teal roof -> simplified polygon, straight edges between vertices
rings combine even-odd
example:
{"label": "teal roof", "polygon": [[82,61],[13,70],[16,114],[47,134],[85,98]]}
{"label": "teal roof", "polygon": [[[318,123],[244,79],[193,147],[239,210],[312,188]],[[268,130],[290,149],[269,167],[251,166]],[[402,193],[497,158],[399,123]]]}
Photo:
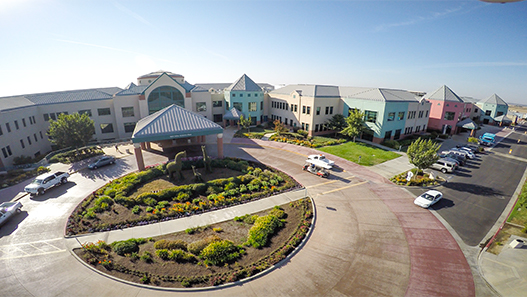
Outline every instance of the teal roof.
{"label": "teal roof", "polygon": [[142,119],[137,123],[132,136],[133,143],[165,140],[223,133],[223,128],[217,124],[200,115],[199,115],[174,104],[165,108]]}
{"label": "teal roof", "polygon": [[501,98],[496,94],[493,94],[488,98],[479,102],[483,103],[499,105],[503,105],[508,106],[508,104]]}
{"label": "teal roof", "polygon": [[262,88],[251,79],[245,74],[241,77],[235,82],[228,87],[227,86],[226,91],[262,91]]}
{"label": "teal roof", "polygon": [[235,108],[231,108],[231,110],[230,110],[225,114],[223,118],[226,120],[239,120],[240,118],[240,116],[244,115],[243,113],[239,111]]}

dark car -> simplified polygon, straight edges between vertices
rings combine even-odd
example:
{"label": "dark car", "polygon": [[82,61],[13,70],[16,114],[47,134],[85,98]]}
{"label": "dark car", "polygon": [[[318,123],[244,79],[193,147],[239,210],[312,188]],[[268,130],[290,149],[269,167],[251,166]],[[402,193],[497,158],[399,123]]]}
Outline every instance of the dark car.
{"label": "dark car", "polygon": [[112,164],[116,163],[115,162],[115,158],[111,156],[104,156],[102,157],[90,164],[88,166],[89,169],[97,169],[97,168]]}
{"label": "dark car", "polygon": [[443,158],[450,158],[456,160],[457,163],[461,166],[462,166],[465,164],[466,158],[463,156],[458,154],[450,153],[442,153],[438,155],[440,156],[438,157]]}

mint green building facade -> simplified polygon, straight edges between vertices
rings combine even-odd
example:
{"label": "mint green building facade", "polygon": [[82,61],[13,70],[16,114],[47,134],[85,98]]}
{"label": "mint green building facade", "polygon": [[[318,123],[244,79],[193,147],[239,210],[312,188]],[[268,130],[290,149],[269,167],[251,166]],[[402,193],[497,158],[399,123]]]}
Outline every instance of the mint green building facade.
{"label": "mint green building facade", "polygon": [[252,125],[257,125],[263,122],[267,121],[267,116],[264,117],[264,90],[245,74],[241,78],[225,89],[224,94],[225,102],[226,100],[225,112],[228,112],[231,108],[235,108],[242,113],[244,117],[250,117]]}

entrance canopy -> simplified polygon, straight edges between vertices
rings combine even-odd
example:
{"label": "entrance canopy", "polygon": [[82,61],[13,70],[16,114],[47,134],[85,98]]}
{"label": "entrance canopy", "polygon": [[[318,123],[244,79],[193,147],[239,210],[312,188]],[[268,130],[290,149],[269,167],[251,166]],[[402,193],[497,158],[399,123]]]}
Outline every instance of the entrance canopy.
{"label": "entrance canopy", "polygon": [[223,128],[219,125],[198,114],[192,112],[174,104],[171,105],[148,116],[142,119],[137,123],[132,136],[132,143],[153,142],[174,139],[217,134],[223,133]]}
{"label": "entrance canopy", "polygon": [[469,118],[467,118],[457,123],[456,126],[459,127],[471,130],[474,130],[478,128],[478,125],[473,121]]}
{"label": "entrance canopy", "polygon": [[240,120],[240,116],[242,116],[242,114],[245,118],[245,115],[240,111],[235,108],[232,108],[225,114],[223,118],[226,120]]}
{"label": "entrance canopy", "polygon": [[511,118],[510,120],[506,115],[500,115],[502,116],[495,117],[493,120],[497,122],[501,122],[505,123],[512,122]]}

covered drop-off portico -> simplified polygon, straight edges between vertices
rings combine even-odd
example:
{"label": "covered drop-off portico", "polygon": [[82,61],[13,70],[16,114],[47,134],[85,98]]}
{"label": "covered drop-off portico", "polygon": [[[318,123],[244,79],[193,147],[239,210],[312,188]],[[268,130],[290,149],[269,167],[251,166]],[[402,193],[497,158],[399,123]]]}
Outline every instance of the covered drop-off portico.
{"label": "covered drop-off portico", "polygon": [[180,146],[197,144],[205,144],[205,136],[216,134],[217,152],[219,158],[223,158],[223,128],[217,124],[200,115],[173,104],[146,117],[137,122],[132,136],[132,140],[138,168],[141,172],[145,168],[142,150],[152,150],[151,143],[155,143],[164,150]]}

